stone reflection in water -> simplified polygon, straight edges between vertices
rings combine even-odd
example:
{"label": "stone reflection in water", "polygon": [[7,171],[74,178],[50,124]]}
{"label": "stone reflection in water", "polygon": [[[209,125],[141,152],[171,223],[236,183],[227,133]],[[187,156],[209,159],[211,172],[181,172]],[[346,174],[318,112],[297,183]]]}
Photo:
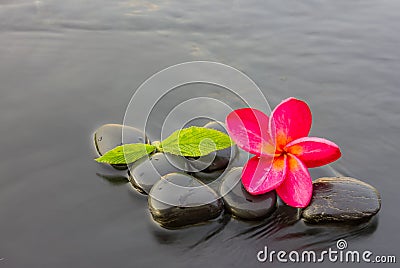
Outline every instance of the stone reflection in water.
{"label": "stone reflection in water", "polygon": [[167,229],[162,227],[156,223],[150,220],[148,223],[150,231],[158,242],[161,244],[174,244],[181,247],[185,249],[191,249],[196,247],[207,241],[223,231],[226,226],[229,222],[231,218],[229,214],[225,214],[223,213],[217,218],[213,220],[205,222],[201,224],[194,225],[187,228],[171,229]]}
{"label": "stone reflection in water", "polygon": [[[355,225],[353,224],[335,223],[322,225],[315,225],[300,221],[293,229],[274,238],[275,241],[284,243],[288,249],[287,245],[294,245],[290,250],[311,250],[320,251],[328,249],[330,247],[336,250],[336,241],[340,239],[344,239],[351,243],[349,241],[371,235],[371,234],[375,232],[378,226],[378,217],[374,217],[370,221],[360,224]],[[291,243],[287,242],[294,241]]]}
{"label": "stone reflection in water", "polygon": [[113,185],[118,185],[125,184],[129,182],[129,180],[126,176],[120,175],[112,175],[106,174],[96,173],[97,176],[103,179]]}
{"label": "stone reflection in water", "polygon": [[111,185],[115,185],[116,186],[125,184],[129,182],[128,175],[126,170],[117,170],[113,167],[110,165],[105,165],[101,164],[96,166],[96,176],[102,180],[99,181],[103,181]]}
{"label": "stone reflection in water", "polygon": [[272,235],[278,232],[295,224],[299,221],[300,217],[300,210],[286,205],[281,202],[280,201],[278,207],[275,211],[271,216],[267,218],[255,225],[239,233],[238,236],[242,236],[246,239],[259,239],[268,238]]}

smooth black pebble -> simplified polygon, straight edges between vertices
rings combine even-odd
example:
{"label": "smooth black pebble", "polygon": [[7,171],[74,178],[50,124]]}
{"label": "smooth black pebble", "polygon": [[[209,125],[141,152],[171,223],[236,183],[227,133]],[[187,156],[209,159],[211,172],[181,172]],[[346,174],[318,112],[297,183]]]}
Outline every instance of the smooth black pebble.
{"label": "smooth black pebble", "polygon": [[205,185],[195,178],[184,173],[172,173],[162,177],[153,187],[150,192],[148,198],[149,208],[153,219],[165,228],[178,228],[208,221],[218,217],[223,212],[223,203],[212,189]]}
{"label": "smooth black pebble", "polygon": [[242,167],[246,164],[250,157],[248,153],[243,150],[239,148],[238,148],[235,156],[229,163],[227,168],[222,170],[218,170],[211,172],[198,172],[194,173],[194,176],[199,179],[206,183],[213,181],[220,177],[222,174],[226,173],[225,171],[232,169],[230,168],[238,167]]}
{"label": "smooth black pebble", "polygon": [[[100,127],[95,131],[94,136],[94,141],[96,150],[100,156],[101,156],[110,150],[118,146],[122,145],[122,133],[124,134],[124,143],[145,143],[149,144],[150,142],[144,133],[144,132],[136,128],[128,126],[124,126],[119,124],[105,124]],[[111,165],[117,169],[126,169],[128,165]]]}
{"label": "smooth black pebble", "polygon": [[135,162],[130,166],[129,171],[130,180],[135,189],[142,193],[148,194],[155,183],[160,180],[161,177],[167,174],[175,172],[180,172],[181,170],[177,167],[171,163],[170,159],[175,159],[175,163],[179,161],[184,161],[183,157],[176,156],[172,155],[168,155],[161,153],[155,153],[149,157],[147,156],[144,157]]}
{"label": "smooth black pebble", "polygon": [[309,206],[302,211],[302,216],[306,222],[313,223],[324,223],[345,222],[349,223],[366,221],[376,214],[377,214],[381,206],[381,200],[380,195],[374,187],[366,183],[356,179],[348,177],[324,177],[316,180],[313,184],[313,196]]}
{"label": "smooth black pebble", "polygon": [[[199,170],[192,175],[200,179],[210,180],[217,179],[223,172],[237,155],[238,149],[236,145],[232,145],[234,146],[221,150],[217,151],[207,156],[201,157],[191,164]],[[205,128],[217,130],[223,133],[228,134],[225,128],[225,124],[221,122],[216,121],[212,121],[204,125]]]}
{"label": "smooth black pebble", "polygon": [[237,167],[232,169],[223,177],[220,189],[220,193],[223,197],[225,206],[234,216],[248,220],[255,220],[265,218],[272,214],[275,210],[277,206],[277,196],[275,190],[261,195],[251,195],[246,191],[241,182],[242,167]]}

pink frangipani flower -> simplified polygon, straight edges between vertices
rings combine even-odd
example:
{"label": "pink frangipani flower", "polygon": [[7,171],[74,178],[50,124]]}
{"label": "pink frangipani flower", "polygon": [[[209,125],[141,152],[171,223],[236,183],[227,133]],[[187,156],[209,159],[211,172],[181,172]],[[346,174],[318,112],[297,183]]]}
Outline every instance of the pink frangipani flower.
{"label": "pink frangipani flower", "polygon": [[251,194],[256,195],[265,193],[275,189],[280,198],[288,205],[301,208],[306,207],[310,202],[312,194],[312,180],[308,168],[325,165],[338,159],[341,155],[339,147],[334,143],[322,138],[308,137],[312,121],[312,115],[307,103],[294,98],[288,98],[280,103],[273,111],[270,118],[262,112],[256,109],[248,108],[239,109],[232,112],[226,118],[227,129],[231,137],[241,149],[255,155],[244,165],[242,176],[242,183],[247,191]]}

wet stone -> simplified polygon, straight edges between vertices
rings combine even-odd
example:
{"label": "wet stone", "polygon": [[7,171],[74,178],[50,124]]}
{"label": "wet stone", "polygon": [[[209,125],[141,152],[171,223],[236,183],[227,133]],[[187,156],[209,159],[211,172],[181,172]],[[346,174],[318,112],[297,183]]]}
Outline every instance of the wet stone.
{"label": "wet stone", "polygon": [[236,156],[233,159],[229,164],[229,167],[244,167],[244,166],[248,161],[251,158],[249,153],[239,148],[238,148]]}
{"label": "wet stone", "polygon": [[[235,157],[237,153],[237,147],[235,144],[234,146],[221,150],[217,151],[216,154],[214,161],[212,162],[210,166],[205,169],[204,172],[213,172],[213,171],[225,169],[228,165],[230,161],[230,159]],[[224,123],[216,121],[214,121],[204,125],[205,128],[217,130],[228,135],[226,128]]]}
{"label": "wet stone", "polygon": [[[104,154],[108,151],[122,144],[122,132],[123,134],[125,143],[150,143],[149,139],[146,136],[142,131],[138,129],[133,127],[125,126],[118,124],[105,124],[97,129],[94,134],[94,138],[95,146],[96,150],[101,157]],[[125,165],[111,165],[118,169],[125,169],[128,167]]]}
{"label": "wet stone", "polygon": [[193,172],[197,171],[197,169],[193,167],[192,162],[196,160],[194,159],[188,159],[187,157],[175,155],[167,153],[165,153],[165,155],[167,159],[171,164],[179,169],[179,171],[184,172]]}
{"label": "wet stone", "polygon": [[155,153],[149,157],[145,156],[132,164],[129,169],[129,174],[131,183],[133,187],[142,193],[148,194],[155,183],[160,180],[161,176],[171,173],[176,172],[180,172],[181,170],[172,164],[169,159],[173,158],[177,163],[182,157],[172,155],[168,155],[161,153]]}
{"label": "wet stone", "polygon": [[220,187],[220,182],[218,182],[222,179],[221,175],[222,176],[228,172],[231,168],[236,167],[242,167],[245,165],[249,158],[249,154],[243,150],[239,148],[238,148],[235,156],[229,163],[227,168],[222,170],[218,170],[211,172],[199,172],[193,173],[193,177],[194,176],[217,191],[219,191]]}
{"label": "wet stone", "polygon": [[150,192],[148,200],[150,212],[154,220],[164,227],[169,228],[178,228],[208,221],[217,218],[223,210],[223,203],[212,189],[205,185],[195,178],[184,173],[172,173],[162,177],[153,187]]}
{"label": "wet stone", "polygon": [[366,221],[376,214],[380,210],[381,204],[380,196],[376,189],[370,185],[366,183],[356,179],[348,177],[326,177],[317,179],[313,184],[313,196],[310,205],[303,210],[302,216],[306,222],[313,223],[324,223],[345,222],[349,223]]}
{"label": "wet stone", "polygon": [[138,129],[133,127],[125,126],[118,124],[105,124],[97,129],[94,134],[95,146],[97,151],[100,156],[104,154],[108,151],[116,147],[117,146],[122,145],[122,133],[124,130],[124,137],[125,143],[149,143],[148,139],[142,131]]}
{"label": "wet stone", "polygon": [[218,179],[224,172],[224,170],[216,170],[218,171],[208,172],[199,172],[193,173],[193,176],[200,180],[204,183],[207,184],[212,182]]}
{"label": "wet stone", "polygon": [[[200,172],[209,173],[217,171],[224,170],[228,165],[230,161],[230,156],[222,156],[219,150],[215,152],[213,152],[208,155],[197,158],[189,158],[189,160],[194,172]],[[221,152],[226,150],[228,149],[223,149],[225,150],[221,150]],[[232,149],[235,150],[235,148]]]}
{"label": "wet stone", "polygon": [[[228,166],[236,156],[238,151],[237,145],[233,145],[235,146],[214,152],[206,156],[201,157],[192,162],[192,166],[198,170],[193,175],[198,178],[209,180],[218,178]],[[222,132],[228,134],[225,128],[225,124],[217,121],[212,121],[203,126],[209,129],[214,129]]]}
{"label": "wet stone", "polygon": [[241,182],[242,168],[237,167],[231,169],[223,178],[220,188],[220,192],[223,198],[226,208],[235,216],[243,219],[250,220],[262,219],[270,215],[275,211],[277,204],[277,196],[275,190],[261,195],[251,195],[246,191]]}

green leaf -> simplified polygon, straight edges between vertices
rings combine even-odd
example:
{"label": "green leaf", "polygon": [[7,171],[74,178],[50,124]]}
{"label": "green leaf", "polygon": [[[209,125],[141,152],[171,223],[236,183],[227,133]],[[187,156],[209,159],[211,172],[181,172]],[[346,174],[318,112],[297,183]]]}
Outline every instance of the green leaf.
{"label": "green leaf", "polygon": [[134,162],[142,157],[151,153],[157,148],[153,145],[147,144],[126,144],[114,148],[95,160],[98,162],[112,164],[128,164]]}
{"label": "green leaf", "polygon": [[161,148],[163,152],[184,156],[197,157],[207,155],[215,151],[225,149],[232,146],[234,144],[229,136],[217,130],[200,127],[195,127],[193,126],[188,128],[176,131],[163,141],[161,143]]}

